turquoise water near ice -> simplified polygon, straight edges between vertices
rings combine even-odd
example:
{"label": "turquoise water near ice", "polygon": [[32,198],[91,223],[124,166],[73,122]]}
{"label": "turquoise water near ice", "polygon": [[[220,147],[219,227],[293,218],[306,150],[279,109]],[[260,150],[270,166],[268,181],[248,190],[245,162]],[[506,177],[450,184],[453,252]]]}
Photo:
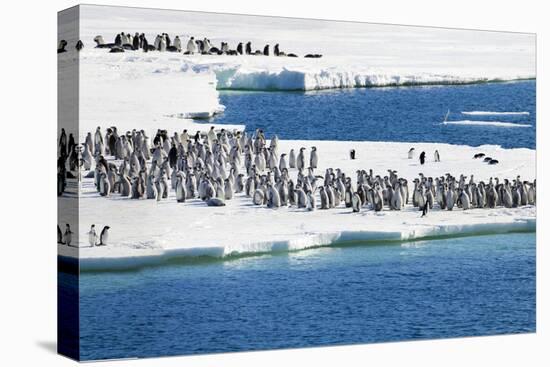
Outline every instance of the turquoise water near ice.
{"label": "turquoise water near ice", "polygon": [[[223,260],[198,260],[193,263],[167,265],[128,272],[82,273],[80,279],[80,336],[81,356],[83,360],[206,353],[439,338],[531,332],[535,331],[536,296],[535,233],[518,233],[398,243],[360,244]],[[61,273],[60,278],[75,276]]]}

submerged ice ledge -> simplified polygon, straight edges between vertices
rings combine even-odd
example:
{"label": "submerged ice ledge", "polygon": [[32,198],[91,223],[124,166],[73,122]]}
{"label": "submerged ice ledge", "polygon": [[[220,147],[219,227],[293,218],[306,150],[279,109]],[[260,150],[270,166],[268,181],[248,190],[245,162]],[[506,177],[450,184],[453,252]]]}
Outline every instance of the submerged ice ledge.
{"label": "submerged ice ledge", "polygon": [[[372,229],[358,230],[345,230],[333,232],[305,233],[301,236],[285,240],[264,241],[225,245],[221,244],[203,247],[162,249],[158,248],[143,248],[121,256],[93,256],[87,257],[81,253],[79,264],[81,271],[110,271],[136,269],[147,266],[153,266],[176,260],[191,260],[204,257],[218,259],[264,254],[297,251],[356,242],[371,243],[390,241],[408,241],[462,236],[496,234],[520,232],[534,232],[536,228],[536,220],[533,216],[507,221],[488,223],[431,225],[424,227],[415,227],[394,231],[380,231]],[[61,255],[62,260],[69,261],[75,261],[69,254]],[[526,208],[529,212],[533,207]],[[525,209],[515,209],[520,212]]]}

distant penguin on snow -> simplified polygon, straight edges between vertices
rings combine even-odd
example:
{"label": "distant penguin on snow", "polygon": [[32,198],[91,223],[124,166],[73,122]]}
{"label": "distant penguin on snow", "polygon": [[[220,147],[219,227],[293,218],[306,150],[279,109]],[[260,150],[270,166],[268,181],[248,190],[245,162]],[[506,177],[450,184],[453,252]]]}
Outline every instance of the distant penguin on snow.
{"label": "distant penguin on snow", "polygon": [[422,165],[424,165],[425,161],[425,157],[426,155],[424,151],[420,154],[419,158],[421,166]]}
{"label": "distant penguin on snow", "polygon": [[64,244],[65,242],[63,240],[63,235],[61,230],[58,224],[57,226],[57,243],[60,244]]}
{"label": "distant penguin on snow", "polygon": [[71,246],[72,238],[72,233],[73,233],[70,228],[70,226],[67,222],[66,227],[66,229],[64,235],[64,241],[67,246]]}
{"label": "distant penguin on snow", "polygon": [[90,231],[88,233],[90,247],[94,247],[97,243],[97,234],[95,230],[95,225],[93,224],[92,223]]}
{"label": "distant penguin on snow", "polygon": [[109,232],[110,227],[109,226],[105,226],[102,230],[100,236],[100,241],[98,245],[99,246],[104,246],[108,244]]}

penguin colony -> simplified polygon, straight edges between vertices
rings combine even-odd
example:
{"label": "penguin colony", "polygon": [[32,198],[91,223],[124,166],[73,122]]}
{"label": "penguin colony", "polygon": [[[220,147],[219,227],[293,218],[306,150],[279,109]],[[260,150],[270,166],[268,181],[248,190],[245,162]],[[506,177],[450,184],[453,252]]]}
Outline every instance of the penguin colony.
{"label": "penguin colony", "polygon": [[[187,42],[183,41],[176,35],[173,41],[167,33],[157,34],[153,43],[149,43],[144,33],[140,33],[136,32],[133,37],[130,33],[121,32],[115,36],[114,42],[110,43],[106,43],[102,35],[97,35],[94,39],[97,48],[106,48],[112,53],[124,52],[128,50],[136,51],[141,50],[145,52],[157,51],[162,52],[181,52],[186,55],[200,54],[205,55],[256,55],[284,57],[299,57],[295,54],[282,52],[278,43],[273,46],[273,51],[271,54],[270,45],[266,44],[262,49],[252,50],[252,44],[249,40],[244,46],[242,42],[238,43],[235,49],[230,49],[228,42],[221,42],[220,47],[215,47],[208,38],[200,39],[195,39],[195,37],[190,37]],[[68,44],[66,40],[61,40],[58,45],[57,53],[67,52],[66,48]],[[306,54],[304,58],[321,58],[322,54]],[[79,51],[85,46],[80,39],[75,46],[76,50]]]}
{"label": "penguin colony", "polygon": [[[355,213],[366,210],[402,210],[407,206],[417,208],[425,216],[432,209],[443,210],[504,207],[511,208],[536,204],[536,182],[523,181],[518,175],[514,180],[490,178],[488,182],[475,180],[473,175],[455,177],[448,173],[439,177],[426,177],[422,174],[413,180],[411,190],[409,180],[398,176],[397,171],[390,169],[385,176],[377,175],[371,170],[357,170],[352,177],[338,168],[330,168],[318,173],[319,157],[316,147],[293,149],[288,152],[279,152],[279,139],[275,134],[268,142],[262,130],[257,130],[251,135],[239,131],[235,132],[222,129],[218,132],[212,126],[207,133],[196,132],[193,136],[185,130],[180,134],[175,131],[171,137],[166,130],[158,130],[152,141],[143,130],[134,130],[119,135],[116,127],[108,128],[104,135],[99,126],[94,133],[88,133],[83,144],[76,147],[72,135],[68,140],[63,129],[59,141],[60,157],[58,161],[58,196],[63,194],[68,165],[71,169],[81,167],[94,181],[97,192],[103,197],[120,196],[130,199],[174,200],[179,203],[200,199],[208,206],[224,206],[237,195],[245,196],[255,205],[271,208],[292,207],[306,211],[325,210],[342,207],[349,208]],[[91,247],[98,243],[96,239],[90,239]]]}

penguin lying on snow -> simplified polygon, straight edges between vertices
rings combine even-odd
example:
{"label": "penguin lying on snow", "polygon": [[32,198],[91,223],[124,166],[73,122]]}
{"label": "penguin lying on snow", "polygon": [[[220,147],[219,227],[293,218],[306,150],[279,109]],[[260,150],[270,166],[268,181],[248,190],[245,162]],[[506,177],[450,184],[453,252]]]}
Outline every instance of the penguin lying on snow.
{"label": "penguin lying on snow", "polygon": [[109,52],[112,53],[118,53],[125,52],[124,49],[124,48],[117,46],[113,46],[110,50]]}
{"label": "penguin lying on snow", "polygon": [[485,153],[478,153],[476,154],[475,154],[473,158],[476,159],[483,158],[485,155]]}
{"label": "penguin lying on snow", "polygon": [[96,48],[111,48],[117,45],[114,43],[106,43],[101,35],[96,35],[98,36],[94,37],[93,41],[96,42]]}
{"label": "penguin lying on snow", "polygon": [[66,52],[65,46],[66,47],[67,45],[67,41],[65,40],[61,40],[59,43],[57,51],[57,54]]}
{"label": "penguin lying on snow", "polygon": [[215,197],[207,200],[207,206],[223,206],[227,205],[225,203],[222,199],[216,198]]}

